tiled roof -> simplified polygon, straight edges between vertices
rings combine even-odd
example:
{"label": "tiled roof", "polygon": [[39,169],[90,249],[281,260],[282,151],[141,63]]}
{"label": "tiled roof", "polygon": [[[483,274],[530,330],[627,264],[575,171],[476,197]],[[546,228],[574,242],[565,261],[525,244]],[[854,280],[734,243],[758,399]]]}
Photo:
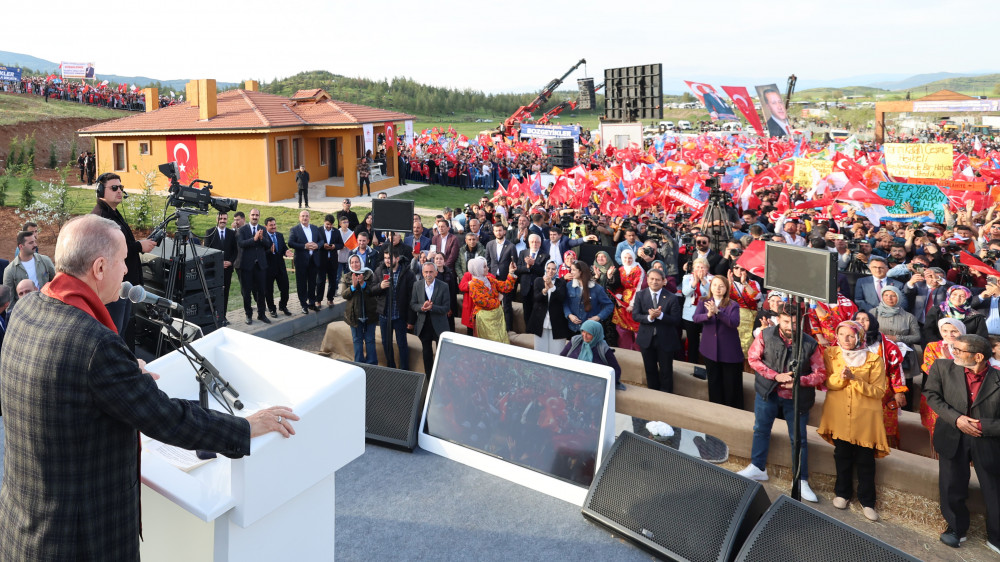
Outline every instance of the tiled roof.
{"label": "tiled roof", "polygon": [[283,96],[243,90],[232,90],[217,95],[217,115],[209,120],[199,120],[199,109],[186,102],[145,113],[141,113],[83,128],[79,132],[86,134],[145,132],[230,130],[325,126],[341,126],[415,119],[412,115],[343,102],[329,100],[313,103],[297,103]]}
{"label": "tiled roof", "polygon": [[316,88],[318,89],[300,90],[296,91],[291,97],[292,100],[299,100],[314,99],[320,97],[330,98],[329,94],[322,89]]}

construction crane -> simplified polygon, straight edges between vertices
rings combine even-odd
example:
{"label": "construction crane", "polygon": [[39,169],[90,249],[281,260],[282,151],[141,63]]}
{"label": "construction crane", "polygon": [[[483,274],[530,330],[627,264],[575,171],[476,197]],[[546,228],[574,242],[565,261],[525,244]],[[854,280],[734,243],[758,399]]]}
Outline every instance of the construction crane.
{"label": "construction crane", "polygon": [[785,102],[785,106],[786,110],[790,107],[790,100],[795,88],[797,78],[794,74],[789,76],[787,84]]}
{"label": "construction crane", "polygon": [[580,66],[586,64],[586,59],[581,59],[578,62],[559,78],[554,79],[548,83],[532,102],[527,105],[519,107],[512,115],[505,120],[501,126],[501,132],[506,136],[515,136],[515,130],[520,123],[528,120],[535,111],[547,102],[556,90],[568,76]]}
{"label": "construction crane", "polygon": [[[569,101],[570,100],[564,101],[554,107],[537,120],[536,123],[541,125],[548,124],[551,119],[556,117],[563,111],[568,108],[574,111],[579,102],[579,97],[577,100]],[[604,82],[594,88],[595,93],[604,87]]]}

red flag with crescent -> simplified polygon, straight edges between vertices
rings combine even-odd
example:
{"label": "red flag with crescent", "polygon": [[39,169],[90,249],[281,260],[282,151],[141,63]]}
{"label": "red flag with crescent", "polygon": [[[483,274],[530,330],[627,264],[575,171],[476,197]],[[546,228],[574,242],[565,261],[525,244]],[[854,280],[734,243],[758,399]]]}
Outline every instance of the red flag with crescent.
{"label": "red flag with crescent", "polygon": [[385,143],[387,147],[394,146],[396,141],[396,137],[395,124],[392,122],[387,122],[384,124],[385,132]]}
{"label": "red flag with crescent", "polygon": [[864,182],[864,176],[865,168],[849,157],[837,151],[832,160],[835,170],[843,172],[849,179],[858,182]]}
{"label": "red flag with crescent", "polygon": [[198,163],[196,143],[196,137],[193,135],[182,135],[178,136],[166,136],[166,142],[167,154],[171,162],[176,162],[179,174],[178,180],[181,184],[188,185],[192,179],[198,179]]}
{"label": "red flag with crescent", "polygon": [[760,136],[764,136],[764,132],[762,124],[751,100],[748,90],[744,87],[720,86],[729,97],[735,106]]}
{"label": "red flag with crescent", "polygon": [[685,82],[692,91],[702,105],[704,105],[704,93],[709,92],[716,93],[715,89],[712,85],[697,82],[685,81]]}

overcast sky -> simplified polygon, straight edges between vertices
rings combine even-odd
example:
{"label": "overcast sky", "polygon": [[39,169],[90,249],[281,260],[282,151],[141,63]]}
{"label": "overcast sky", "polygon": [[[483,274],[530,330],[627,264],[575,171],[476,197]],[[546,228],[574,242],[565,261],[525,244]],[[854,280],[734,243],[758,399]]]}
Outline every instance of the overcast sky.
{"label": "overcast sky", "polygon": [[[20,52],[54,61],[94,62],[98,73],[147,76],[157,79],[210,78],[233,83],[248,78],[270,81],[308,70],[328,70],[336,74],[374,78],[406,76],[428,84],[488,91],[536,91],[585,57],[587,76],[602,78],[605,68],[662,62],[666,92],[683,89],[682,79],[719,82],[722,77],[746,77],[745,86],[798,74],[799,79],[829,79],[886,73],[906,75],[939,72],[991,71],[989,22],[1000,16],[1000,3],[988,0],[843,0],[827,2],[781,0],[769,3],[722,0],[711,2],[641,2],[505,0],[501,2],[383,1],[366,2],[170,0],[152,3],[96,4],[51,0],[44,2],[10,2],[4,8],[4,31],[0,38],[0,50]],[[568,78],[563,88],[575,88],[575,79],[585,77],[583,66]]]}

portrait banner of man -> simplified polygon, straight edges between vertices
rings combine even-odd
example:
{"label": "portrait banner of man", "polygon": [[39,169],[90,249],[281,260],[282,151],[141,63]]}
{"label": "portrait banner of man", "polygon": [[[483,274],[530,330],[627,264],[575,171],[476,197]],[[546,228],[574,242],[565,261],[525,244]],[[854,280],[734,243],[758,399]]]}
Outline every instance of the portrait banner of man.
{"label": "portrait banner of man", "polygon": [[758,96],[764,120],[770,137],[778,137],[789,136],[791,133],[791,128],[788,122],[788,115],[780,92],[776,84],[762,85],[755,86]]}

